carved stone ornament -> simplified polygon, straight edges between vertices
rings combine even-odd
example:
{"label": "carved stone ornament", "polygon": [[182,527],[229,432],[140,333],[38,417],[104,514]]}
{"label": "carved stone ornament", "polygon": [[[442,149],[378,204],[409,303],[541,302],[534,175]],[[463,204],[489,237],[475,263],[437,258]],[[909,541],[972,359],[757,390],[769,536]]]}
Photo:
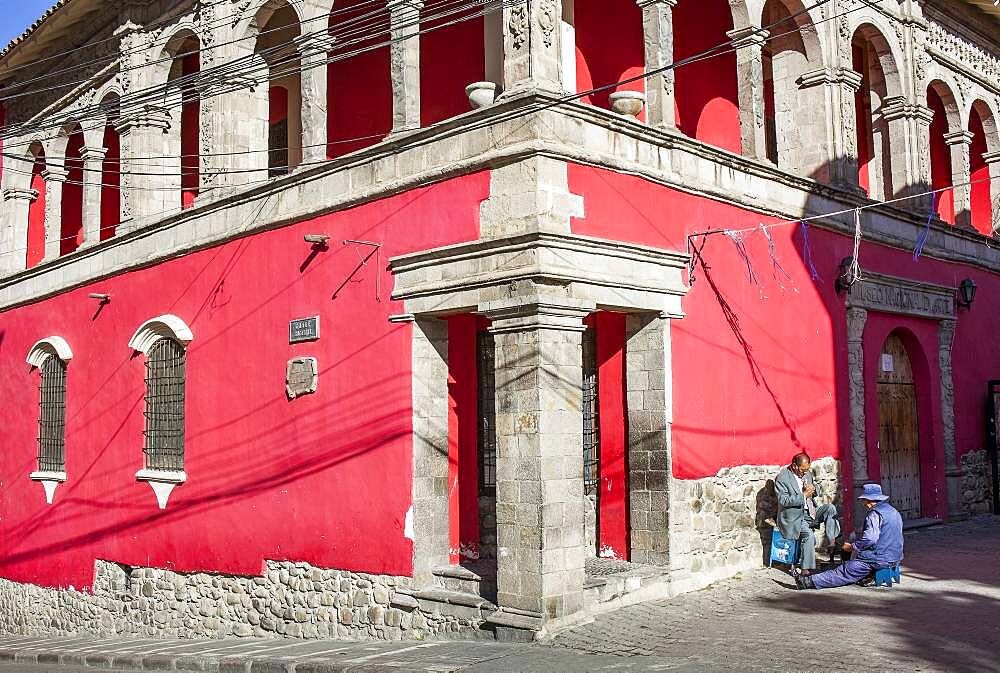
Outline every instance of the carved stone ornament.
{"label": "carved stone ornament", "polygon": [[848,306],[887,313],[907,315],[940,320],[953,319],[955,315],[955,297],[953,288],[925,283],[889,276],[862,271],[862,279],[852,286],[847,298]]}
{"label": "carved stone ornament", "polygon": [[290,400],[302,395],[314,393],[318,386],[318,366],[316,357],[300,357],[288,361],[286,372],[286,394]]}
{"label": "carved stone ornament", "polygon": [[552,0],[542,0],[539,9],[539,15],[538,19],[544,43],[546,47],[553,47],[555,30],[558,24],[560,16],[559,6]]}
{"label": "carved stone ornament", "polygon": [[507,26],[511,39],[512,45],[515,50],[520,50],[525,46],[527,39],[528,22],[527,9],[526,5],[519,5],[511,8],[508,19]]}

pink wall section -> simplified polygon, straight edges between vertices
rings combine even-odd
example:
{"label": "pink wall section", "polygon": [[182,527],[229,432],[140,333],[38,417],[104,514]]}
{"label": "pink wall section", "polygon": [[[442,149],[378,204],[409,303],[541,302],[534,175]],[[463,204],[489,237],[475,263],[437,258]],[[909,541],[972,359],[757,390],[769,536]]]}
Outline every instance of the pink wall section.
{"label": "pink wall section", "polygon": [[991,236],[994,226],[991,198],[991,189],[989,168],[982,156],[988,151],[986,136],[982,119],[978,111],[974,108],[970,114],[969,131],[973,133],[973,140],[970,148],[971,212],[971,224],[978,232]]}
{"label": "pink wall section", "polygon": [[[411,542],[404,537],[404,521],[410,502],[411,453],[410,327],[387,321],[403,307],[387,298],[393,284],[385,263],[389,256],[476,238],[480,203],[488,194],[489,173],[480,173],[232,242],[83,287],[0,315],[0,423],[5,429],[5,449],[0,455],[0,496],[2,500],[0,576],[45,585],[90,585],[95,559],[175,569],[257,574],[265,559],[304,560],[320,566],[405,575],[411,571]],[[151,488],[133,477],[142,466],[144,363],[126,344],[145,319],[173,313],[189,323],[195,337],[187,353],[186,483],[175,489],[165,510],[159,511]],[[49,335],[63,336],[75,352],[67,373],[66,483],[58,487],[53,505],[47,507],[41,486],[27,479],[35,467],[39,376],[24,360],[33,342]],[[319,358],[319,391],[290,402],[284,392],[285,361],[298,355]],[[288,345],[288,320],[319,314],[322,338],[317,342]],[[340,243],[345,237],[384,243],[378,257],[361,266],[355,249]],[[331,234],[330,250],[311,256],[305,233]],[[110,293],[112,302],[99,311],[89,292]],[[375,273],[381,273],[381,295],[376,299]]]}
{"label": "pink wall section", "polygon": [[37,198],[29,205],[28,216],[26,255],[26,268],[30,268],[38,264],[44,259],[46,234],[45,227],[45,216],[47,192],[46,183],[42,174],[46,167],[44,154],[39,148],[39,154],[33,165],[30,183],[30,188],[37,192]]}
{"label": "pink wall section", "polygon": [[[747,270],[731,241],[722,235],[710,238],[703,252],[714,281],[738,317],[740,330],[751,351],[748,357],[724,317],[703,271],[697,270],[695,285],[683,302],[686,317],[672,322],[674,424],[672,430],[675,475],[686,479],[714,475],[723,467],[745,464],[782,464],[800,447],[815,457],[849,456],[844,299],[833,291],[839,261],[851,253],[852,240],[811,226],[809,232],[811,257],[821,277],[814,283],[804,263],[802,231],[798,225],[772,228],[779,262],[792,278],[779,285],[772,272],[766,239],[758,232],[747,235],[746,246],[763,288],[749,284]],[[774,221],[758,214],[609,171],[570,165],[570,191],[584,196],[586,217],[573,220],[574,232],[683,251],[688,233],[717,227],[742,228]],[[953,355],[957,447],[959,454],[983,447],[986,380],[1000,377],[1000,353],[991,345],[996,321],[984,298],[1000,296],[1000,278],[966,266],[942,263],[925,257],[915,263],[910,252],[863,243],[860,256],[864,269],[955,287],[967,276],[979,285],[979,300],[970,310],[960,309]],[[876,357],[888,332],[897,327],[907,328],[928,360],[928,380],[937,381],[937,322],[872,313],[865,337],[866,352]],[[922,429],[926,465],[939,471],[944,449],[938,419]],[[940,392],[925,385],[923,407],[940,418]],[[925,483],[932,512],[943,513],[939,482]],[[869,446],[875,451],[877,414],[869,414]],[[753,381],[750,358],[760,366],[759,384]],[[874,371],[867,362],[866,377],[874,387]]]}
{"label": "pink wall section", "polygon": [[[577,91],[581,92],[611,84],[643,74],[644,69],[644,39],[642,25],[642,9],[632,0],[576,0],[574,8],[575,15]],[[609,95],[616,91],[645,91],[645,80],[639,80],[583,97],[579,101],[610,110]],[[608,35],[615,35],[614,43],[609,42]],[[646,119],[644,111],[639,119]]]}
{"label": "pink wall section", "polygon": [[[477,6],[461,12],[428,6],[423,11],[421,29],[426,25],[429,30],[420,34],[420,56],[421,126],[427,126],[467,112],[471,109],[465,90],[468,84],[485,80],[485,35],[484,20]],[[450,12],[443,16],[432,19],[443,11]]]}

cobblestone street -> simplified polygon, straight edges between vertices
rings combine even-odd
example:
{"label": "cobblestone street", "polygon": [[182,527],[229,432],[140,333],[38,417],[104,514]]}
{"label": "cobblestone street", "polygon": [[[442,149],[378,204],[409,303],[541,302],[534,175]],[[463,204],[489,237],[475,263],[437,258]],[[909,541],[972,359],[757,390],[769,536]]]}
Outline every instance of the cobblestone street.
{"label": "cobblestone street", "polygon": [[819,592],[794,592],[788,577],[775,570],[760,570],[675,599],[637,605],[603,617],[555,639],[557,646],[585,652],[651,656],[663,663],[674,662],[683,670],[730,671],[1000,671],[1000,518],[984,517],[958,524],[921,529],[907,533],[903,582],[891,590],[855,587]]}
{"label": "cobblestone street", "polygon": [[120,638],[108,641],[14,637],[0,640],[0,671],[77,673],[90,667],[122,671],[186,670],[295,673],[452,672],[579,673],[589,671],[737,672],[741,673],[827,671],[979,673],[1000,670],[1000,568],[996,550],[1000,548],[1000,517],[982,517],[964,523],[915,530],[907,534],[907,556],[902,583],[891,590],[855,587],[821,592],[794,592],[787,576],[778,570],[761,569],[673,599],[641,604],[610,613],[542,644],[520,644],[479,641],[431,641],[423,643],[361,643],[295,640],[144,641]]}

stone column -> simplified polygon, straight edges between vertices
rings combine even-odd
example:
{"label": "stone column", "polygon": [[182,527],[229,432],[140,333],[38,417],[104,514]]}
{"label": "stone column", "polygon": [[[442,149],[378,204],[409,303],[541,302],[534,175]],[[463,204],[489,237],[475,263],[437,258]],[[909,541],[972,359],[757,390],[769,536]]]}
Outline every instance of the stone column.
{"label": "stone column", "polygon": [[[121,219],[120,230],[128,230],[146,221],[152,221],[180,208],[180,177],[175,163],[166,160],[159,162],[148,158],[169,156],[167,144],[171,122],[168,110],[151,106],[145,106],[115,123],[120,138],[121,158]],[[133,170],[144,175],[132,175]]]}
{"label": "stone column", "polygon": [[45,182],[45,248],[44,261],[59,258],[61,245],[61,230],[62,200],[63,186],[68,176],[67,172],[63,166],[50,163],[46,169],[42,171],[41,175]]}
{"label": "stone column", "polygon": [[479,306],[480,311],[491,318],[496,350],[495,388],[496,412],[498,575],[498,602],[504,614],[490,619],[502,625],[505,615],[524,627],[539,627],[547,621],[575,613],[582,608],[586,553],[584,529],[582,430],[582,320],[594,306],[566,297],[527,295],[497,300]]}
{"label": "stone column", "polygon": [[968,229],[972,229],[971,214],[971,188],[969,184],[971,178],[970,169],[970,149],[975,135],[965,129],[944,134],[945,143],[949,146],[951,158],[955,222],[957,226]]}
{"label": "stone column", "polygon": [[765,124],[764,82],[762,49],[769,35],[768,31],[752,26],[746,26],[726,33],[736,49],[742,146],[742,155],[759,159],[767,159]]}
{"label": "stone column", "polygon": [[420,12],[424,3],[420,0],[390,0],[387,5],[390,12],[391,50],[391,76],[393,99],[393,133],[416,129],[420,127],[421,118],[420,87],[420,47],[419,30]]}
{"label": "stone column", "polygon": [[102,193],[103,163],[108,149],[101,147],[83,147],[81,153],[83,164],[83,202],[82,221],[84,234],[82,247],[91,245],[100,241],[101,203]]}
{"label": "stone column", "polygon": [[864,364],[863,334],[867,318],[867,310],[860,308],[848,308],[846,312],[848,352],[848,358],[850,433],[850,452],[852,468],[854,515],[854,526],[859,529],[864,519],[864,515],[856,498],[862,492],[863,486],[869,478],[868,469],[868,455],[866,437]]}
{"label": "stone column", "polygon": [[858,136],[855,97],[862,81],[862,75],[847,67],[834,69],[831,74],[830,85],[830,93],[833,111],[834,151],[831,180],[837,186],[847,190],[856,192],[860,191],[858,179]]}
{"label": "stone column", "polygon": [[521,0],[506,3],[503,10],[504,50],[504,97],[514,97],[527,91],[538,90],[561,96],[563,92],[561,73],[561,44],[562,32],[560,26],[562,12],[560,0]]}
{"label": "stone column", "polygon": [[[646,71],[665,67],[673,62],[673,32],[672,11],[679,0],[636,0],[643,13],[645,64]],[[670,69],[647,78],[645,82],[647,103],[647,123],[652,127],[664,129],[676,128],[674,93],[675,76],[674,70]]]}
{"label": "stone column", "polygon": [[8,275],[24,269],[26,262],[27,231],[30,205],[38,199],[39,191],[31,189],[5,188],[3,192],[4,209],[0,216],[0,222],[3,226],[0,230],[0,273]]}
{"label": "stone column", "polygon": [[948,516],[949,520],[963,519],[966,515],[962,506],[961,493],[961,482],[964,472],[957,461],[954,420],[954,399],[952,361],[952,351],[957,320],[947,319],[939,322],[939,335],[938,354],[941,388],[941,407],[942,427],[945,461],[945,472],[947,488]]}
{"label": "stone column", "polygon": [[414,586],[419,587],[431,583],[433,567],[448,564],[450,543],[448,479],[449,473],[448,420],[448,331],[446,322],[435,318],[420,318],[413,323],[412,348],[413,440],[413,477],[412,508],[408,518],[411,525],[414,559]]}
{"label": "stone column", "polygon": [[[875,161],[881,181],[877,184],[872,180],[872,197],[888,199],[911,192],[916,179],[910,163],[916,151],[910,121],[915,112],[914,107],[901,96],[886,98],[880,107],[882,119],[884,123],[881,130],[888,133],[888,143],[879,143],[877,127],[874,151]],[[879,191],[888,182],[891,190]],[[888,166],[889,176],[885,174]]]}
{"label": "stone column", "polygon": [[668,532],[668,514],[671,476],[670,427],[672,420],[672,380],[670,351],[670,322],[666,317],[654,313],[630,314],[626,321],[626,397],[628,438],[627,457],[629,480],[629,500],[631,539],[631,561],[638,563],[666,566],[670,564],[670,547],[673,541]]}
{"label": "stone column", "polygon": [[327,53],[322,47],[328,43],[321,39],[317,44],[304,46],[300,58],[301,65],[300,84],[301,88],[302,164],[305,168],[313,167],[326,160],[328,134],[327,130],[328,70],[326,63]]}
{"label": "stone column", "polygon": [[991,191],[991,197],[993,232],[993,236],[1000,236],[1000,151],[991,151],[983,154],[983,160],[987,164],[989,172]]}
{"label": "stone column", "polygon": [[[915,136],[916,156],[912,157],[914,164],[913,169],[915,177],[913,188],[913,193],[924,193],[931,189],[932,182],[930,156],[930,127],[933,117],[933,110],[921,105],[915,105],[912,119],[913,129]],[[920,210],[929,210],[931,205],[932,197],[928,196],[913,200],[913,205]]]}

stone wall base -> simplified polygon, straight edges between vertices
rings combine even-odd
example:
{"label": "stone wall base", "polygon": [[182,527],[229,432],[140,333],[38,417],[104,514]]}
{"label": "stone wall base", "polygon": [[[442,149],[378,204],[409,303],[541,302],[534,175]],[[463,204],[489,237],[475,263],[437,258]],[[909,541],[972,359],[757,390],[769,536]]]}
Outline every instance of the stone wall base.
{"label": "stone wall base", "polygon": [[960,493],[962,507],[968,514],[973,515],[988,513],[992,512],[992,491],[991,466],[987,450],[974,450],[964,453],[960,460],[963,474],[961,478]]}
{"label": "stone wall base", "polygon": [[369,574],[317,568],[306,563],[268,562],[263,576],[251,577],[179,572],[150,568],[133,568],[97,560],[93,593],[69,589],[52,589],[0,579],[0,633],[15,635],[64,635],[87,634],[102,637],[126,635],[159,638],[291,637],[354,640],[413,640],[475,631],[480,624],[477,620],[420,611],[418,602],[410,593],[412,578]]}
{"label": "stone wall base", "polygon": [[[677,593],[700,589],[716,581],[765,565],[768,561],[772,528],[764,520],[777,516],[777,504],[773,480],[783,466],[748,465],[722,469],[716,476],[694,480],[672,480],[671,515],[681,519],[673,522],[673,527],[689,530],[689,543],[687,553],[672,565],[672,592]],[[819,492],[818,504],[831,503],[842,513],[840,484],[841,462],[831,458],[813,461],[812,467]],[[822,529],[816,532],[817,544],[822,540]]]}

